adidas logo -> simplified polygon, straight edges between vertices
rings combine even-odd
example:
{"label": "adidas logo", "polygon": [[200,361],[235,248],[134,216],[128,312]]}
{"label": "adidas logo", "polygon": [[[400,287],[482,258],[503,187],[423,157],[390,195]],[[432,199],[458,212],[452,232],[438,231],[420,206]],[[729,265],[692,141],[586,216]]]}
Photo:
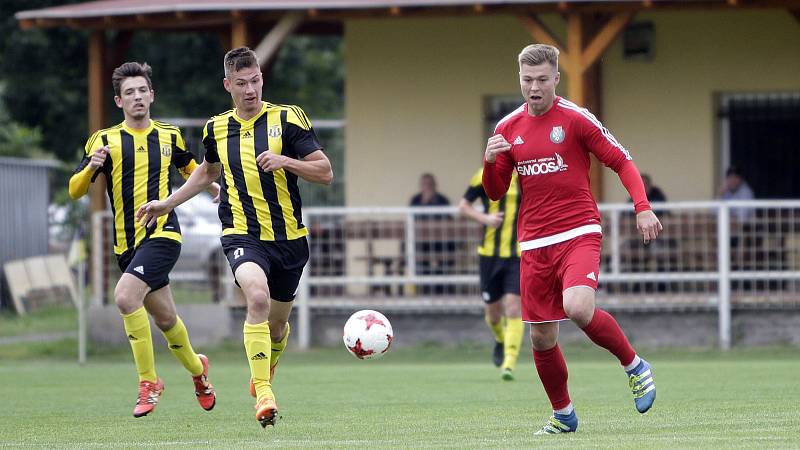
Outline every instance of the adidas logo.
{"label": "adidas logo", "polygon": [[171,349],[176,350],[182,348],[183,348],[183,346],[179,344],[173,344],[168,347]]}
{"label": "adidas logo", "polygon": [[146,150],[143,146],[139,146],[136,150],[138,152],[146,152]]}
{"label": "adidas logo", "polygon": [[144,273],[144,271],[143,266],[138,266],[133,269],[133,270],[138,273],[143,275]]}
{"label": "adidas logo", "polygon": [[244,138],[248,138],[252,137],[252,133],[251,135],[250,131],[245,131],[245,133],[243,135]]}
{"label": "adidas logo", "polygon": [[513,143],[515,145],[525,144],[521,136],[517,136]]}
{"label": "adidas logo", "polygon": [[586,275],[587,278],[593,280],[593,281],[597,281],[597,280],[596,276],[594,272],[590,272],[590,273]]}
{"label": "adidas logo", "polygon": [[130,333],[127,337],[130,341],[135,341],[139,339],[137,338],[131,334]]}
{"label": "adidas logo", "polygon": [[268,359],[266,355],[262,352],[257,353],[257,354],[250,358],[252,360],[264,360]]}

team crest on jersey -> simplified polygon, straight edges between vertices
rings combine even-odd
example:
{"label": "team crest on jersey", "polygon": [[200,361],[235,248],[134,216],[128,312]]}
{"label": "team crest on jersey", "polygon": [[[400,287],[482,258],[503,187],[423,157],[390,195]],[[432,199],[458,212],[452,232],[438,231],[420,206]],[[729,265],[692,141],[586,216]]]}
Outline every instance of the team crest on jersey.
{"label": "team crest on jersey", "polygon": [[161,152],[164,157],[170,157],[172,152],[171,146],[168,144],[162,144],[161,147]]}
{"label": "team crest on jersey", "polygon": [[272,138],[277,138],[281,136],[282,134],[281,126],[276,124],[269,127],[268,132],[268,136]]}
{"label": "team crest on jersey", "polygon": [[551,142],[556,143],[554,144],[559,144],[563,142],[565,138],[565,133],[562,126],[556,126],[551,129],[550,138]]}

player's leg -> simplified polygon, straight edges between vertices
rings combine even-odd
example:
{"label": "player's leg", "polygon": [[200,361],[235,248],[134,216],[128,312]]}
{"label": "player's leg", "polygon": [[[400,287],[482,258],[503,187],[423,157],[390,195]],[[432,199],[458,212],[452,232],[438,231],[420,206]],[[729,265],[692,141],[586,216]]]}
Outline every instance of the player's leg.
{"label": "player's leg", "polygon": [[568,372],[565,360],[557,342],[559,327],[559,322],[547,322],[545,323],[532,323],[530,336],[533,350],[534,363],[553,410],[553,415],[548,421],[536,434],[556,434],[577,431],[578,420],[571,401],[568,390]]}
{"label": "player's leg", "polygon": [[479,259],[481,293],[484,304],[484,317],[486,323],[494,337],[494,345],[492,355],[492,360],[495,366],[500,367],[504,358],[504,341],[505,337],[504,326],[503,306],[500,300],[503,293],[496,282],[493,282],[494,268],[494,262],[496,258],[480,256]]}
{"label": "player's leg", "polygon": [[123,273],[115,288],[114,296],[116,304],[123,318],[123,322],[126,334],[130,344],[138,374],[139,386],[137,400],[133,413],[135,418],[147,415],[155,409],[164,388],[163,383],[156,375],[151,330],[148,315],[143,305],[145,297],[151,289],[142,275],[150,271],[145,270],[145,260],[139,249],[131,250],[118,257],[118,263]]}
{"label": "player's leg", "polygon": [[304,237],[299,239],[270,243],[267,247],[271,260],[272,271],[268,278],[268,286],[271,297],[271,304],[269,316],[269,325],[271,332],[271,352],[270,381],[274,373],[279,360],[286,348],[290,331],[289,319],[303,270],[309,258],[309,249],[307,239]]}
{"label": "player's leg", "polygon": [[595,293],[599,268],[601,237],[593,234],[577,237],[571,244],[569,252],[564,257],[563,274],[563,300],[564,310],[570,319],[575,322],[594,343],[608,350],[618,359],[628,375],[630,387],[634,395],[635,404],[639,412],[644,413],[652,406],[656,393],[651,369],[648,363],[638,356],[616,320],[607,312],[595,306]]}
{"label": "player's leg", "polygon": [[504,358],[501,377],[505,380],[513,380],[513,371],[516,367],[524,332],[524,324],[521,317],[520,274],[520,262],[518,258],[508,258],[503,261],[502,291],[504,294],[502,298],[506,326],[504,332]]}
{"label": "player's leg", "polygon": [[253,262],[245,262],[237,267],[235,271],[235,277],[243,292],[247,305],[247,312],[243,330],[244,338],[244,344],[250,368],[252,384],[256,393],[256,418],[264,427],[273,425],[277,415],[277,407],[269,376],[269,372],[271,353],[271,340],[268,320],[270,308],[270,296],[267,284],[267,275],[259,265]]}
{"label": "player's leg", "polygon": [[524,324],[521,319],[520,298],[518,294],[508,293],[503,296],[502,302],[505,315],[504,344],[504,358],[501,366],[502,378],[509,381],[514,380],[513,373],[516,367],[524,332]]}
{"label": "player's leg", "polygon": [[191,374],[197,400],[202,408],[209,411],[214,408],[216,399],[214,387],[208,380],[209,361],[205,355],[195,353],[189,338],[188,330],[182,320],[177,314],[170,287],[167,285],[157,290],[152,291],[145,297],[144,306],[153,318],[156,325],[162,332],[172,353]]}

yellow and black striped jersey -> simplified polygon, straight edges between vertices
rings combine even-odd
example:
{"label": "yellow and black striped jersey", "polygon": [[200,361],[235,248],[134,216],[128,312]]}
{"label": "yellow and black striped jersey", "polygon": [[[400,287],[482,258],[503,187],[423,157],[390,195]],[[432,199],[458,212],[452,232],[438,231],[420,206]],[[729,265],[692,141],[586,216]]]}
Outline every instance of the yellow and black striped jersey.
{"label": "yellow and black striped jersey", "polygon": [[156,225],[146,229],[135,220],[135,214],[138,208],[149,201],[166,199],[171,193],[171,187],[169,165],[173,165],[177,168],[182,168],[193,162],[193,155],[185,149],[185,143],[178,128],[163,122],[151,120],[149,128],[139,130],[128,127],[124,122],[115,126],[95,132],[86,142],[84,157],[75,171],[79,173],[89,164],[92,154],[101,147],[108,146],[109,151],[104,164],[92,177],[93,182],[101,172],[107,177],[107,192],[114,218],[114,250],[117,255],[131,249],[137,248],[146,238],[169,238],[181,243],[180,227],[174,211],[157,219]]}
{"label": "yellow and black striped jersey", "polygon": [[480,198],[484,207],[484,211],[490,214],[504,212],[504,219],[500,227],[496,228],[484,227],[484,238],[478,249],[479,255],[483,256],[508,258],[521,256],[517,236],[517,217],[521,198],[519,191],[516,173],[513,174],[508,191],[499,201],[492,201],[483,189],[482,182],[483,169],[481,168],[472,178],[469,186],[464,195],[464,199],[471,203]]}
{"label": "yellow and black striped jersey", "polygon": [[300,107],[262,102],[262,110],[250,120],[244,120],[236,115],[234,109],[211,118],[204,127],[203,140],[206,151],[205,159],[210,163],[222,162],[223,170],[220,199],[219,215],[223,228],[223,235],[248,234],[265,241],[293,240],[307,235],[308,231],[302,223],[300,195],[296,175],[284,169],[267,172],[262,171],[256,164],[256,156],[267,151],[297,159],[305,157],[322,147],[316,137],[309,119]]}

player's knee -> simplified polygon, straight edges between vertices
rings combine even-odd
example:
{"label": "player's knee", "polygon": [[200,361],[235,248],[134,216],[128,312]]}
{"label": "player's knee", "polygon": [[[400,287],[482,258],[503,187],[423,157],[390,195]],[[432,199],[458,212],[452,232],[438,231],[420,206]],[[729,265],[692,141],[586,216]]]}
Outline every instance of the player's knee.
{"label": "player's knee", "polygon": [[260,314],[265,314],[269,312],[269,307],[270,303],[269,294],[266,289],[253,289],[246,292],[245,293],[248,309],[251,313]]}
{"label": "player's knee", "polygon": [[114,296],[115,303],[122,314],[129,314],[139,309],[142,305],[142,300],[131,290],[119,286],[115,289]]}
{"label": "player's knee", "polygon": [[548,334],[540,333],[531,333],[530,337],[532,346],[535,351],[542,351],[547,350],[553,348],[556,344],[556,337]]}
{"label": "player's knee", "polygon": [[157,314],[153,314],[153,318],[154,322],[159,329],[163,331],[168,331],[174,327],[177,321],[177,317],[175,311],[168,311],[166,312],[161,312]]}

